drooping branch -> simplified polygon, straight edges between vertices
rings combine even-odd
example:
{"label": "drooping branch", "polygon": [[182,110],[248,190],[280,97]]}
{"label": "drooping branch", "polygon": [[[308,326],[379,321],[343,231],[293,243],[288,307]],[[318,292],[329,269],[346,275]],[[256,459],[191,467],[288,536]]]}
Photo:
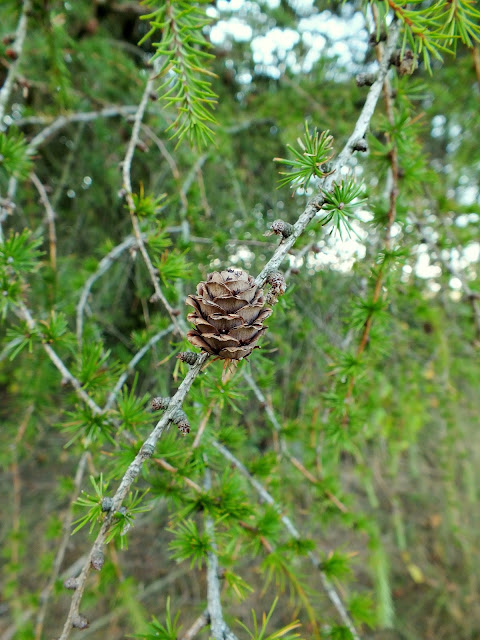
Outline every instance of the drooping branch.
{"label": "drooping branch", "polygon": [[[226,460],[234,466],[248,481],[255,490],[263,501],[273,506],[278,513],[283,524],[291,536],[298,540],[302,539],[300,533],[289,517],[285,515],[281,506],[276,503],[274,499],[261,483],[256,480],[249,472],[245,466],[231,453],[229,449],[217,441],[212,439],[211,442],[212,446],[218,450]],[[308,556],[315,569],[319,572],[323,587],[345,626],[347,626],[354,640],[360,640],[360,637],[353,624],[340,596],[334,586],[327,577],[322,569],[322,564],[320,560],[313,551],[309,551]]]}
{"label": "drooping branch", "polygon": [[131,168],[134,152],[139,140],[141,125],[148,100],[153,90],[154,80],[157,74],[157,66],[155,65],[154,70],[150,75],[148,79],[140,102],[134,117],[134,122],[131,135],[124,160],[122,166],[123,186],[132,224],[139,249],[143,258],[151,279],[154,289],[156,298],[161,301],[170,316],[175,327],[178,333],[181,333],[181,329],[178,324],[178,319],[172,307],[166,298],[161,287],[157,272],[154,267],[145,245],[136,212],[136,208],[133,196],[131,180]]}
{"label": "drooping branch", "polygon": [[18,68],[24,45],[27,29],[28,16],[32,7],[32,0],[24,0],[19,21],[17,26],[15,39],[12,45],[12,59],[9,66],[6,78],[0,92],[0,122],[2,124],[8,102],[10,97]]}
{"label": "drooping branch", "polygon": [[[73,596],[69,612],[61,636],[59,640],[68,640],[74,622],[81,620],[79,610],[92,560],[97,553],[101,553],[114,515],[127,495],[133,483],[139,475],[144,462],[152,456],[156,443],[170,423],[175,412],[180,408],[190,388],[208,357],[203,353],[190,369],[161,419],[142,446],[125,473],[113,498],[113,506],[104,521],[78,579],[78,586]],[[139,138],[139,132],[151,87],[152,75],[148,81],[135,117],[132,133],[123,165],[123,178],[127,201],[136,238],[149,272],[156,293],[171,316],[180,334],[184,331],[185,323],[172,314],[173,310],[161,291],[157,274],[144,245],[135,211],[130,173],[134,150]],[[381,91],[384,79],[388,70],[389,58],[395,47],[398,37],[399,27],[395,22],[391,28],[376,82],[371,87],[363,109],[358,119],[353,132],[334,165],[337,176],[350,159],[355,149],[356,142],[364,137]],[[257,286],[263,286],[271,272],[276,270],[292,246],[316,215],[323,201],[322,196],[317,196],[311,200],[295,224],[292,235],[281,243],[256,280]],[[344,622],[350,629],[355,640],[359,638],[337,593],[324,574],[321,573],[324,587]],[[293,536],[299,537],[299,533],[288,518],[284,517],[283,522]],[[332,174],[323,180],[322,189],[330,189],[334,180]],[[321,570],[321,563],[313,554],[311,559],[317,568]],[[257,485],[261,491],[265,491],[261,485]],[[266,501],[274,500],[265,492],[270,498]],[[232,633],[228,629],[227,636]]]}
{"label": "drooping branch", "polygon": [[[320,185],[320,190],[330,191],[336,178],[340,175],[342,168],[346,167],[355,150],[357,143],[364,139],[383,87],[384,80],[387,75],[391,56],[395,49],[399,34],[399,26],[398,22],[393,22],[389,31],[384,53],[375,82],[371,86],[364,105],[353,131],[339,155],[333,163],[331,174],[324,178]],[[307,205],[304,211],[293,226],[293,231],[289,237],[283,239],[275,252],[256,279],[257,286],[264,286],[270,272],[277,270],[291,248],[309,224],[316,216],[324,201],[324,196],[316,195]]]}
{"label": "drooping branch", "polygon": [[32,172],[31,179],[40,196],[40,199],[45,208],[48,223],[49,233],[50,262],[52,270],[56,272],[56,257],[57,253],[56,240],[55,213],[51,204],[44,186],[35,173]]}
{"label": "drooping branch", "polygon": [[105,256],[101,259],[96,270],[87,280],[82,290],[76,313],[76,326],[77,340],[80,347],[82,346],[83,332],[83,320],[84,312],[91,289],[93,285],[112,265],[119,256],[126,250],[135,247],[137,240],[132,236],[128,236],[124,241],[115,247]]}

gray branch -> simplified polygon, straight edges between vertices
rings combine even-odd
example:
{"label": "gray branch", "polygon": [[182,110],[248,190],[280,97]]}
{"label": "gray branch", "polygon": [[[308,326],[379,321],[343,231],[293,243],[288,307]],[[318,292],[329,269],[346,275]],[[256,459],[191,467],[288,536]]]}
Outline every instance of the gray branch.
{"label": "gray branch", "polygon": [[[273,506],[278,513],[283,524],[292,537],[298,540],[301,536],[298,530],[288,516],[284,515],[284,510],[275,501],[269,492],[252,476],[244,465],[223,445],[217,441],[211,439],[211,444],[223,455],[225,459],[235,466],[238,470],[248,481],[257,492],[264,502]],[[322,564],[318,557],[310,550],[308,556],[314,567],[319,572],[322,584],[330,600],[336,609],[342,621],[348,628],[355,640],[360,640],[360,636],[356,630],[344,605],[341,598],[333,585],[322,570]]]}
{"label": "gray branch", "polygon": [[139,475],[145,461],[152,456],[159,438],[170,425],[173,415],[180,409],[191,386],[208,358],[208,354],[201,354],[198,359],[196,364],[191,367],[176,393],[172,398],[167,409],[139,450],[136,456],[127,469],[112,499],[112,506],[105,518],[97,537],[91,548],[86,561],[77,580],[77,587],[73,595],[67,617],[59,640],[67,640],[71,633],[73,620],[79,616],[79,608],[84,592],[92,561],[97,555],[102,553],[110,526],[115,516],[129,492],[132,485]]}
{"label": "gray branch", "polygon": [[10,62],[5,82],[0,90],[0,123],[3,123],[6,107],[10,97],[12,90],[24,44],[27,28],[27,23],[28,15],[31,9],[32,4],[31,0],[24,0],[21,13],[16,32],[16,36],[12,48],[16,58]]}
{"label": "gray branch", "polygon": [[[395,21],[390,28],[384,54],[379,69],[377,79],[370,89],[362,110],[350,137],[334,163],[332,169],[332,173],[325,178],[320,185],[321,189],[328,191],[332,189],[336,177],[340,175],[342,168],[346,167],[355,150],[355,144],[365,136],[382,89],[384,80],[388,72],[390,57],[395,49],[399,34],[400,25]],[[287,254],[296,241],[305,230],[309,223],[315,218],[323,203],[324,197],[320,194],[312,198],[294,225],[293,233],[289,237],[284,239],[279,246],[256,279],[257,286],[263,287],[270,272],[277,270]]]}
{"label": "gray branch", "polygon": [[128,236],[124,241],[112,249],[99,263],[97,269],[88,279],[83,287],[79,302],[77,306],[76,321],[77,340],[80,347],[82,346],[83,326],[83,317],[89,294],[93,285],[112,265],[117,258],[126,250],[134,247],[137,241],[134,236]]}

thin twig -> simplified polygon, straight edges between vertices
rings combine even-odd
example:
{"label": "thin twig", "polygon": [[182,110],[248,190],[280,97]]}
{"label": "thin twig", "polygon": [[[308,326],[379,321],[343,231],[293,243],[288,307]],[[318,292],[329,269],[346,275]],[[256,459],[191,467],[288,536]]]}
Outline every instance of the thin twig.
{"label": "thin twig", "polygon": [[71,527],[73,519],[73,506],[79,495],[87,460],[89,454],[85,451],[79,461],[75,475],[74,482],[74,487],[62,526],[63,532],[62,537],[55,558],[50,576],[48,581],[40,596],[40,606],[35,627],[35,640],[41,640],[43,628],[49,600],[55,583],[59,574],[60,570],[71,536]]}
{"label": "thin twig", "polygon": [[[74,388],[78,396],[87,404],[94,414],[98,414],[103,413],[101,409],[85,391],[80,382],[68,369],[52,347],[43,341],[42,346],[53,363],[62,375],[63,380],[70,383]],[[18,305],[18,315],[23,318],[31,330],[36,330],[37,326],[30,312],[25,305],[22,303]]]}
{"label": "thin twig", "polygon": [[121,375],[108,397],[104,407],[104,411],[108,411],[113,406],[116,397],[128,377],[132,372],[137,364],[150,349],[161,339],[173,331],[174,327],[171,324],[170,326],[154,335],[132,358],[126,366],[125,370]]}
{"label": "thin twig", "polygon": [[0,123],[3,123],[5,112],[12,90],[20,60],[26,36],[28,16],[31,10],[32,4],[31,0],[24,0],[20,17],[16,31],[15,39],[11,47],[15,57],[10,63],[5,81],[0,91]]}
{"label": "thin twig", "polygon": [[206,626],[210,623],[210,617],[207,608],[194,622],[190,627],[184,634],[180,640],[191,640]]}
{"label": "thin twig", "polygon": [[35,173],[31,173],[31,179],[40,196],[40,199],[45,208],[48,223],[49,233],[50,263],[53,271],[56,271],[56,253],[57,249],[56,238],[55,219],[56,215],[51,204],[44,186]]}
{"label": "thin twig", "polygon": [[131,180],[131,168],[134,151],[139,141],[140,128],[148,100],[152,92],[154,80],[157,72],[155,68],[148,79],[140,102],[136,111],[131,135],[124,160],[122,164],[123,185],[131,220],[138,246],[143,258],[151,279],[154,289],[156,298],[161,301],[170,316],[175,327],[178,333],[182,333],[177,316],[161,289],[157,271],[154,267],[145,245],[137,216],[133,194]]}
{"label": "thin twig", "polygon": [[[219,568],[217,552],[217,548],[215,540],[215,531],[213,519],[208,515],[205,516],[205,530],[209,536],[211,548],[207,555],[207,598],[211,635],[214,640],[225,640],[227,629],[223,616],[220,593]],[[204,486],[207,491],[211,489],[211,473],[207,463],[205,470],[205,479]],[[232,640],[236,637],[230,631],[230,636]]]}
{"label": "thin twig", "polygon": [[[172,584],[178,579],[183,577],[192,571],[187,567],[179,567],[169,572],[166,576],[155,581],[147,586],[143,589],[139,589],[135,595],[136,600],[141,601],[157,593],[162,591],[167,587]],[[88,629],[82,630],[81,635],[82,640],[86,637],[90,636],[99,630],[115,621],[121,616],[129,612],[129,605],[121,605],[112,611],[98,618],[89,625]]]}
{"label": "thin twig", "polygon": [[[210,440],[211,444],[243,475],[257,492],[262,500],[272,506],[279,514],[281,520],[285,527],[292,537],[298,540],[301,539],[301,535],[289,517],[284,514],[284,510],[275,501],[269,492],[252,476],[244,465],[223,445],[215,440]],[[339,615],[344,625],[347,626],[354,640],[360,640],[360,637],[344,605],[342,600],[334,586],[327,577],[322,569],[322,564],[318,557],[312,551],[308,551],[308,556],[314,567],[318,570],[324,589]]]}
{"label": "thin twig", "polygon": [[[260,389],[251,375],[244,368],[242,375],[254,393],[258,400],[264,408],[266,414],[278,434],[281,434],[282,428],[275,414],[271,405]],[[319,485],[321,480],[313,475],[290,451],[284,439],[280,436],[279,442],[281,454],[312,484]],[[325,490],[325,495],[336,505],[338,509],[344,513],[348,512],[348,508],[329,490]]]}
{"label": "thin twig", "polygon": [[[115,106],[102,109],[98,111],[73,113],[72,115],[60,116],[51,122],[35,136],[29,142],[28,149],[30,154],[35,153],[37,149],[48,141],[60,130],[71,123],[80,122],[89,122],[101,118],[106,118],[131,115],[135,113],[137,109],[136,105],[128,106]],[[42,118],[25,118],[15,122],[16,127],[29,124],[45,124],[49,120]]]}
{"label": "thin twig", "polygon": [[88,298],[90,292],[93,285],[112,265],[117,258],[126,250],[134,247],[137,241],[134,236],[128,236],[124,241],[112,249],[99,263],[97,269],[88,279],[83,287],[79,302],[77,306],[76,318],[76,325],[77,339],[80,349],[82,345],[83,327],[83,319],[84,311]]}

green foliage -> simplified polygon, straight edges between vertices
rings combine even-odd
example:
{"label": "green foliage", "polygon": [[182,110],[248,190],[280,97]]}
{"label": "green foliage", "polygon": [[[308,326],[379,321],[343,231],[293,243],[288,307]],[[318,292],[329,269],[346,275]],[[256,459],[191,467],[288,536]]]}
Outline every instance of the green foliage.
{"label": "green foliage", "polygon": [[441,53],[455,53],[458,39],[470,48],[480,40],[480,12],[472,0],[463,0],[431,2],[425,5],[421,0],[415,0],[410,4],[412,8],[407,8],[390,0],[383,0],[383,9],[386,16],[392,8],[397,18],[402,22],[404,29],[402,45],[402,54],[408,45],[416,55],[421,55],[426,69],[432,73],[431,58],[442,59]]}
{"label": "green foliage", "polygon": [[[88,512],[72,523],[77,526],[73,529],[72,535],[89,523],[89,533],[92,534],[104,520],[111,507],[107,508],[107,501],[111,499],[106,495],[109,483],[103,479],[102,473],[97,482],[93,476],[89,477],[94,490],[94,494],[88,494],[82,491],[82,496],[75,501],[75,505],[88,509]],[[121,549],[128,549],[127,534],[133,525],[136,514],[148,511],[150,507],[142,504],[146,493],[141,494],[137,490],[135,493],[130,492],[122,507],[114,512],[111,518],[106,539],[107,544],[118,537]]]}
{"label": "green foliage", "polygon": [[328,554],[328,555],[322,563],[322,569],[326,576],[330,578],[334,578],[343,579],[351,575],[350,559],[348,555],[335,551]]}
{"label": "green foliage", "polygon": [[293,640],[300,638],[300,634],[293,631],[301,626],[299,622],[295,621],[272,633],[267,634],[267,628],[278,601],[276,597],[268,613],[263,613],[261,621],[257,620],[256,612],[252,609],[252,618],[253,630],[250,630],[242,621],[237,621],[252,640],[276,640],[282,638],[285,640]]}
{"label": "green foliage", "polygon": [[206,563],[208,553],[212,551],[212,543],[210,537],[207,532],[201,533],[198,529],[196,523],[190,519],[180,523],[175,529],[168,529],[175,535],[175,539],[168,545],[172,552],[172,557],[179,561],[190,560],[190,568],[200,567]]}
{"label": "green foliage", "polygon": [[320,134],[316,128],[311,134],[305,121],[305,131],[303,139],[298,138],[297,141],[300,150],[296,149],[289,144],[286,145],[293,157],[292,159],[274,158],[275,162],[285,165],[292,170],[289,172],[280,172],[280,174],[286,176],[279,181],[279,186],[291,185],[292,188],[300,188],[307,189],[312,178],[321,178],[328,175],[328,171],[324,166],[334,155],[332,150],[333,136],[329,135],[329,131],[322,131]]}
{"label": "green foliage", "polygon": [[351,225],[350,220],[355,217],[355,208],[363,205],[367,199],[362,197],[364,193],[363,188],[355,184],[353,179],[342,180],[340,184],[334,183],[332,190],[328,191],[323,190],[324,202],[321,209],[327,212],[319,221],[323,226],[332,223],[332,228],[330,234],[335,228],[342,239],[342,231],[345,230],[350,238],[350,232],[356,233]]}
{"label": "green foliage", "polygon": [[[421,62],[412,75],[401,76],[397,50],[389,74],[391,100],[381,95],[368,128],[368,153],[355,153],[345,169],[327,179],[333,191],[316,193],[325,206],[297,240],[278,269],[287,273],[288,292],[275,304],[259,349],[222,379],[223,362],[209,359],[182,402],[192,430],[184,438],[169,424],[152,450],[144,444],[163,414],[150,411],[152,396],[173,397],[193,369],[175,356],[192,346],[176,328],[156,340],[172,324],[132,236],[132,221],[123,197],[121,168],[132,133],[132,121],[150,71],[144,63],[156,50],[161,100],[149,95],[130,172],[135,211],[158,283],[183,328],[188,310],[184,299],[209,272],[233,266],[257,275],[283,240],[262,235],[279,218],[294,224],[332,167],[332,133],[341,148],[350,137],[369,88],[356,86],[352,73],[382,53],[367,42],[366,3],[267,3],[153,2],[143,8],[138,2],[34,2],[18,67],[8,66],[22,2],[2,3],[0,59],[16,74],[5,107],[0,139],[7,152],[0,166],[0,388],[1,396],[0,465],[7,481],[2,484],[5,625],[14,638],[58,637],[72,594],[63,587],[63,571],[86,553],[101,525],[108,526],[104,568],[88,579],[80,607],[97,635],[180,638],[209,601],[205,567],[209,552],[218,555],[221,605],[226,622],[241,618],[244,637],[292,637],[299,619],[309,638],[351,638],[351,632],[323,586],[334,588],[360,638],[375,636],[386,626],[414,640],[424,628],[438,640],[475,638],[480,618],[472,602],[479,588],[472,560],[479,545],[478,495],[480,459],[475,430],[478,413],[478,186],[480,119],[477,88],[477,5],[465,2],[380,3],[379,42],[396,14],[403,24],[405,54],[428,55],[432,76]],[[214,96],[219,95],[217,147],[198,154],[179,142],[182,136],[208,145]],[[57,577],[55,559],[72,513],[71,498],[84,488],[73,514],[77,533]],[[324,27],[354,21],[359,31],[347,41],[330,29],[327,47],[320,46]],[[110,505],[123,478],[140,469],[134,486],[113,513]],[[32,170],[44,186],[56,215],[52,221],[29,178]],[[42,630],[38,632],[39,601],[48,607]],[[249,386],[246,370],[262,391],[262,401]],[[41,248],[57,255],[56,267],[44,260]],[[276,186],[280,167],[282,185],[295,189],[295,198]],[[28,143],[44,130],[34,151],[28,154]],[[207,114],[186,108],[189,98]],[[165,615],[162,600],[166,587],[170,597]],[[80,311],[83,315],[82,337],[77,336]],[[207,463],[212,486],[204,488]],[[261,619],[277,595],[279,604]],[[174,140],[161,135],[170,125]],[[53,577],[52,597],[44,596]],[[444,50],[457,51],[454,63]]]}
{"label": "green foliage", "polygon": [[166,613],[165,624],[160,623],[154,616],[152,621],[149,625],[148,632],[144,634],[137,635],[136,637],[145,639],[146,640],[177,640],[181,627],[178,622],[180,612],[176,613],[173,619],[170,612],[170,597],[167,597],[166,606]]}
{"label": "green foliage", "polygon": [[143,4],[154,10],[141,18],[150,21],[151,28],[140,42],[140,45],[159,31],[162,39],[154,45],[156,49],[154,60],[161,59],[157,76],[164,80],[159,89],[163,101],[176,109],[176,117],[166,131],[172,131],[172,137],[178,138],[178,143],[186,136],[191,144],[200,147],[204,147],[214,140],[211,124],[215,122],[210,110],[216,105],[217,97],[212,89],[210,79],[215,75],[205,67],[213,56],[205,50],[210,46],[201,29],[206,26],[210,21],[201,5],[205,4],[205,0],[194,2],[182,0],[165,0],[164,5],[157,8],[157,0],[143,0]]}
{"label": "green foliage", "polygon": [[33,167],[32,157],[28,152],[28,145],[23,136],[11,128],[6,132],[0,132],[0,173],[7,178],[13,177],[19,179],[27,179]]}

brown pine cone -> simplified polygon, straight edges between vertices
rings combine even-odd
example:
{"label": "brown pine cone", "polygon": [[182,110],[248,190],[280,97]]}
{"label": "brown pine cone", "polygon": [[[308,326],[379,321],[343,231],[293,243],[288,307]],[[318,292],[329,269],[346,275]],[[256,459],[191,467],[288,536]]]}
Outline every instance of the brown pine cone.
{"label": "brown pine cone", "polygon": [[197,295],[187,296],[186,303],[194,307],[195,311],[187,315],[187,319],[195,325],[195,330],[189,331],[187,337],[190,343],[221,359],[239,360],[249,355],[256,347],[256,343],[267,327],[263,326],[263,321],[272,314],[272,309],[264,307],[263,291],[255,283],[254,278],[244,271],[231,268],[224,271],[209,274],[206,282],[200,282],[197,286]]}

